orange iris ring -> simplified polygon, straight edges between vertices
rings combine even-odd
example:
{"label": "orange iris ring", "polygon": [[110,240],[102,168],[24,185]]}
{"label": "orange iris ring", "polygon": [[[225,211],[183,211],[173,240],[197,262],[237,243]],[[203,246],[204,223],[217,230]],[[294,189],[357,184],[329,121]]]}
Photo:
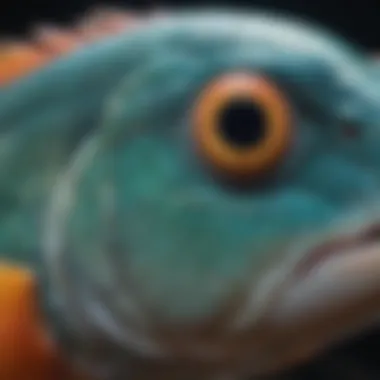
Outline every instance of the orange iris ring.
{"label": "orange iris ring", "polygon": [[[195,137],[203,156],[217,169],[228,175],[235,176],[250,176],[267,170],[276,164],[282,157],[289,145],[291,134],[291,115],[289,105],[278,88],[262,77],[244,73],[235,73],[227,75],[211,84],[201,96],[197,104],[194,115],[195,123],[194,127]],[[218,117],[222,108],[234,98],[251,100],[263,110],[267,121],[266,128],[266,136],[260,144],[246,149],[235,148],[225,141],[218,130]]]}

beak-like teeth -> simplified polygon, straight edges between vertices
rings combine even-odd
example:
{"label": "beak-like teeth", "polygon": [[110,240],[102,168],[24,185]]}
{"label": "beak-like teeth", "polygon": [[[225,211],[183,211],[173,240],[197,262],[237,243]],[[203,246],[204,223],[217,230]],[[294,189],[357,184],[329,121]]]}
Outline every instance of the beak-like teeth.
{"label": "beak-like teeth", "polygon": [[[310,316],[323,318],[343,310],[355,309],[359,319],[375,319],[380,312],[380,242],[370,242],[358,245],[346,246],[338,249],[325,257],[304,273],[288,287],[278,300],[277,311],[273,317],[282,323],[286,321],[299,323],[307,320]],[[360,316],[360,307],[361,307],[364,315]]]}
{"label": "beak-like teeth", "polygon": [[[261,321],[271,332],[270,347],[284,347],[279,350],[274,360],[281,367],[294,363],[307,360],[340,341],[344,340],[376,325],[380,314],[380,239],[358,239],[355,244],[329,245],[333,250],[325,253],[317,258],[311,256],[308,265],[301,262],[292,275],[281,286],[276,288],[276,294],[266,309]],[[272,355],[269,349],[269,358]]]}

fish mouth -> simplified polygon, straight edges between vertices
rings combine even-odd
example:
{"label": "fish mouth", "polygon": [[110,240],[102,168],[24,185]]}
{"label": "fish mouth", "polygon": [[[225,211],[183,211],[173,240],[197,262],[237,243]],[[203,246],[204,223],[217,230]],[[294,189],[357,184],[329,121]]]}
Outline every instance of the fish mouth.
{"label": "fish mouth", "polygon": [[[348,313],[356,312],[359,319],[365,318],[367,319],[376,318],[380,312],[380,223],[376,222],[352,232],[340,234],[312,247],[297,263],[293,269],[289,281],[289,285],[284,294],[284,305],[292,299],[292,314],[295,319],[301,318],[303,314],[316,314],[322,317],[344,310]],[[369,305],[365,302],[374,301],[373,297],[379,297],[379,304]]]}
{"label": "fish mouth", "polygon": [[[305,277],[317,267],[332,259],[341,257],[343,259],[351,254],[360,254],[360,251],[370,246],[379,245],[379,251],[378,255],[380,256],[380,222],[372,224],[368,227],[354,233],[332,239],[322,243],[322,244],[311,249],[308,255],[307,255],[299,262],[294,271],[294,275],[299,278]],[[365,258],[363,254],[363,261]]]}
{"label": "fish mouth", "polygon": [[267,307],[261,318],[262,325],[272,330],[267,344],[262,347],[264,360],[270,358],[267,364],[272,370],[287,368],[311,359],[338,344],[376,326],[380,315],[380,222],[375,222],[356,230],[336,235],[308,248],[292,266],[277,284]]}
{"label": "fish mouth", "polygon": [[365,296],[369,293],[376,293],[380,295],[380,222],[376,221],[355,229],[333,234],[326,238],[301,250],[301,253],[290,266],[291,270],[286,273],[286,283],[282,285],[284,293],[288,293],[290,288],[303,288],[305,292],[307,285],[313,284],[313,290],[309,289],[309,296],[313,296],[311,300],[316,302],[318,294],[323,294],[325,299],[334,298],[336,306],[345,299],[343,292],[347,294],[348,298],[352,299],[356,294]]}

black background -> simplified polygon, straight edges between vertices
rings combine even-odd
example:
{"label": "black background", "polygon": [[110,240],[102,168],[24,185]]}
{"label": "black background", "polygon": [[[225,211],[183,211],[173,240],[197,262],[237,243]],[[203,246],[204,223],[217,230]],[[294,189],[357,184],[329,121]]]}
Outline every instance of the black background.
{"label": "black background", "polygon": [[[81,15],[89,8],[100,4],[121,5],[128,8],[141,10],[159,7],[214,5],[224,5],[248,8],[257,6],[280,11],[285,10],[310,20],[318,22],[360,44],[373,53],[380,52],[380,0],[362,0],[358,1],[336,0],[282,0],[222,1],[153,1],[130,1],[98,2],[87,0],[60,1],[6,0],[6,5],[0,5],[0,35],[9,34],[26,35],[28,30],[34,25],[40,22],[50,22],[65,23]],[[363,337],[334,351],[312,365],[298,371],[297,375],[292,374],[289,380],[302,379],[311,380],[315,379],[354,380],[380,380],[380,366],[377,362],[380,357],[380,334],[372,333],[368,336]]]}
{"label": "black background", "polygon": [[[104,0],[100,4],[107,3],[126,6],[135,9],[148,9],[152,7],[163,6],[169,7],[187,5],[231,5],[239,7],[249,7],[256,6],[272,8],[279,10],[286,10],[326,25],[330,28],[339,32],[372,50],[380,49],[380,0],[276,0],[226,1],[167,1],[161,0],[129,1],[116,1],[112,2]],[[21,33],[26,31],[30,26],[39,21],[49,21],[66,22],[82,13],[89,7],[100,3],[92,0],[34,0],[4,0],[0,2],[7,5],[0,5],[0,33]]]}

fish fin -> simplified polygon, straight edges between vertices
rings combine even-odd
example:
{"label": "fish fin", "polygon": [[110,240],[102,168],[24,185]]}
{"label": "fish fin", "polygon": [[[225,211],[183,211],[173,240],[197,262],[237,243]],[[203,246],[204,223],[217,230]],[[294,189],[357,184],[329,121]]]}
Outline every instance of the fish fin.
{"label": "fish fin", "polygon": [[0,270],[0,379],[32,380],[54,378],[62,371],[58,355],[48,336],[38,308],[36,282],[34,274],[26,268],[1,262]]}
{"label": "fish fin", "polygon": [[65,27],[61,27],[54,25],[42,25],[34,27],[25,41],[6,39],[0,42],[0,88],[5,86],[22,77],[27,75],[61,57],[66,55],[80,48],[104,39],[113,35],[123,33],[133,28],[146,18],[118,8],[101,7],[90,10],[71,25]]}
{"label": "fish fin", "polygon": [[49,59],[49,57],[41,51],[37,49],[31,44],[27,42],[15,41],[4,41],[0,43],[0,87],[4,86],[24,75],[26,75],[46,64]]}

